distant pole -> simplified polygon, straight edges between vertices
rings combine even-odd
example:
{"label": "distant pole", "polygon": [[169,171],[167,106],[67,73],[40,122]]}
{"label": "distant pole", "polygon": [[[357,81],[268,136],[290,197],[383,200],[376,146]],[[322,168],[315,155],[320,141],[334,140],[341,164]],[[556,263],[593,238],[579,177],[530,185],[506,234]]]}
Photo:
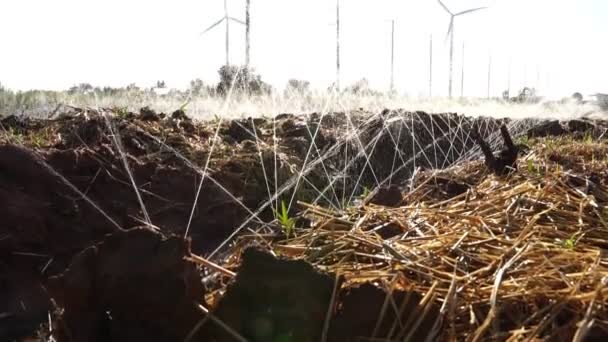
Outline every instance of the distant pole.
{"label": "distant pole", "polygon": [[433,57],[433,42],[432,33],[430,36],[429,55],[430,60],[429,63],[429,97],[432,97],[432,77]]}
{"label": "distant pole", "polygon": [[225,21],[226,26],[225,39],[225,44],[226,62],[226,66],[230,65],[229,64],[229,25],[230,19],[229,21],[228,13],[227,0],[224,0]]}
{"label": "distant pole", "polygon": [[464,73],[465,55],[465,44],[463,40],[462,49],[462,56],[461,75],[461,92],[460,97],[463,98],[464,96]]}
{"label": "distant pole", "polygon": [[452,84],[453,78],[452,80],[453,70],[453,53],[454,33],[454,29],[452,25],[452,27],[450,37],[450,45],[449,74],[449,88],[448,95],[451,100],[452,96]]}
{"label": "distant pole", "polygon": [[540,85],[540,75],[539,66],[537,63],[536,68],[536,82],[535,89],[538,90]]}
{"label": "distant pole", "polygon": [[391,66],[390,87],[390,92],[392,93],[394,89],[394,34],[395,22],[396,21],[392,20],[391,24]]}
{"label": "distant pole", "polygon": [[487,99],[490,99],[490,93],[491,75],[491,65],[492,59],[491,54],[489,54],[488,69],[487,87]]}
{"label": "distant pole", "polygon": [[336,7],[336,85],[337,91],[340,91],[340,1],[338,0],[336,2],[337,6]]}
{"label": "distant pole", "polygon": [[508,81],[507,92],[509,97],[510,97],[511,79],[512,60],[512,58],[509,59],[508,72]]}
{"label": "distant pole", "polygon": [[246,0],[246,55],[245,64],[247,68],[249,68],[250,62],[250,0]]}

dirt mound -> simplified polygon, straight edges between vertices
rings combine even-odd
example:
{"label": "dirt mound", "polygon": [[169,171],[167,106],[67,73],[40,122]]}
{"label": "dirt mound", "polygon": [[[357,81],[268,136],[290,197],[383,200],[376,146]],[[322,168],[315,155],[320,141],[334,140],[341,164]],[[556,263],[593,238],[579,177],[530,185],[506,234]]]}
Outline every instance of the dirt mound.
{"label": "dirt mound", "polygon": [[[423,170],[447,167],[471,156],[476,143],[467,131],[476,124],[483,139],[494,136],[503,120],[473,119],[453,114],[432,115],[420,112],[386,111],[380,114],[363,112],[299,115],[283,114],[273,119],[253,118],[223,122],[194,122],[180,110],[168,115],[144,108],[138,113],[71,108],[69,113],[56,115],[51,121],[12,117],[0,120],[0,215],[4,224],[0,225],[0,340],[15,340],[46,320],[53,307],[43,285],[53,276],[51,293],[65,313],[59,316],[69,327],[56,327],[61,336],[74,333],[79,340],[108,337],[140,339],[145,332],[128,328],[152,325],[153,339],[183,338],[205,313],[183,301],[203,294],[190,264],[174,259],[192,252],[203,256],[213,250],[247,220],[246,228],[263,227],[273,243],[286,237],[275,220],[271,202],[289,198],[329,205],[339,201],[337,193],[362,193],[364,188],[375,189],[371,203],[394,206],[412,201],[461,199],[486,177],[478,165],[463,178],[427,173]],[[208,302],[211,311],[244,329],[245,336],[279,336],[284,333],[317,337],[324,333],[331,341],[365,335],[400,337],[415,326],[410,315],[394,312],[391,320],[403,319],[397,329],[382,322],[371,328],[371,317],[351,313],[360,309],[348,299],[363,296],[376,298],[369,307],[378,307],[382,294],[391,293],[391,302],[411,301],[428,303],[406,286],[394,288],[381,283],[355,291],[351,285],[334,291],[336,272],[317,272],[320,265],[274,259],[254,254],[244,257],[243,271],[219,306]],[[236,315],[230,298],[267,292],[271,295],[251,299],[252,307],[275,306],[274,297],[283,298],[275,307],[286,316],[272,312],[262,335],[241,325],[247,319]],[[576,158],[548,152],[550,160],[585,171],[593,167],[599,180],[608,179],[601,163],[582,164]],[[575,132],[586,141],[589,129],[601,136],[601,122],[558,123],[569,132]],[[391,221],[374,228],[378,235],[387,239],[403,234],[409,225]],[[328,292],[339,305],[331,310],[335,326],[324,327]],[[300,296],[316,297],[301,304],[299,313],[287,311],[287,303]],[[306,287],[269,275],[260,266],[286,273]],[[129,301],[168,320],[162,321],[124,305]],[[168,321],[176,310],[183,310],[184,319],[173,327]],[[357,316],[361,328],[346,332],[344,327]],[[416,306],[403,312],[433,312],[436,308]],[[205,323],[199,333],[219,335]],[[334,220],[343,228],[352,223],[344,218]],[[222,255],[230,255],[241,246],[236,243]],[[179,238],[188,229],[189,244]],[[111,268],[103,276],[99,264]],[[318,195],[332,191],[335,199]],[[415,323],[427,330],[429,322]],[[315,249],[325,238],[309,245]],[[211,290],[224,287],[212,282]],[[325,305],[322,313],[312,306]],[[161,272],[181,275],[162,277]],[[125,265],[117,265],[114,260],[124,260]],[[345,210],[354,203],[343,202]],[[331,216],[333,211],[317,209]],[[288,320],[301,321],[297,327]],[[149,269],[158,263],[158,270]]]}
{"label": "dirt mound", "polygon": [[539,123],[527,131],[527,136],[530,138],[563,136],[583,137],[587,135],[592,138],[606,137],[605,136],[608,129],[608,122],[601,120],[591,120],[583,118],[584,119],[576,119],[560,121],[558,120],[547,120]]}

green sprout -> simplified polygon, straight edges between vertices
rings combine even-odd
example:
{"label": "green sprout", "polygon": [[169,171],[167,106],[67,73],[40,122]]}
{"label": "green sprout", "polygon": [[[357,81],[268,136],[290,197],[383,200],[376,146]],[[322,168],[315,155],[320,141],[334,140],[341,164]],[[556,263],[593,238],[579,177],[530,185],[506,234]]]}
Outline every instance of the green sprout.
{"label": "green sprout", "polygon": [[536,174],[538,176],[542,175],[541,174],[541,169],[535,165],[531,159],[527,160],[527,168],[528,172],[532,174]]}
{"label": "green sprout", "polygon": [[574,234],[564,241],[563,242],[563,247],[571,250],[575,248],[577,241],[578,243],[578,239],[577,237],[578,233],[574,233]]}
{"label": "green sprout", "polygon": [[276,215],[277,213],[277,218],[282,227],[284,232],[288,239],[291,234],[295,226],[295,219],[290,217],[289,216],[288,210],[286,206],[284,201],[281,201],[281,211],[277,210]]}
{"label": "green sprout", "polygon": [[362,198],[367,198],[371,192],[371,191],[368,187],[364,186],[363,189]]}
{"label": "green sprout", "polygon": [[564,244],[564,248],[569,249],[574,249],[576,242],[576,238],[575,240],[574,236],[573,236],[568,239],[564,241],[563,246]]}
{"label": "green sprout", "polygon": [[9,127],[7,132],[8,134],[8,136],[11,142],[19,145],[23,145],[25,141],[24,136],[16,129],[12,127]]}
{"label": "green sprout", "polygon": [[128,107],[124,106],[122,107],[116,107],[115,106],[114,111],[117,117],[123,119],[127,118],[127,117],[129,113]]}
{"label": "green sprout", "polygon": [[188,105],[190,104],[191,100],[192,99],[189,99],[183,103],[179,108],[179,110],[185,112]]}
{"label": "green sprout", "polygon": [[532,160],[529,159],[527,162],[527,168],[529,173],[534,173],[535,169],[534,165]]}

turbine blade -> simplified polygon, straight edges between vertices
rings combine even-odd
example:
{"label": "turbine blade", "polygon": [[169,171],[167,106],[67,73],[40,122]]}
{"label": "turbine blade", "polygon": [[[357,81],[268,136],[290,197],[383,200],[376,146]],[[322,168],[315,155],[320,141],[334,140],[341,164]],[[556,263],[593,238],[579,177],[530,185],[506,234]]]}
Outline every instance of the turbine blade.
{"label": "turbine blade", "polygon": [[478,7],[480,8],[476,8],[463,11],[455,14],[454,16],[457,16],[473,12],[484,9],[487,9],[487,7]]}
{"label": "turbine blade", "polygon": [[228,17],[228,19],[240,24],[245,25],[247,24],[243,21],[239,19],[232,17]]}
{"label": "turbine blade", "polygon": [[443,7],[445,11],[449,13],[451,15],[453,15],[453,13],[445,6],[441,0],[438,0],[439,4]]}
{"label": "turbine blade", "polygon": [[451,20],[450,21],[448,29],[444,43],[448,41],[447,40],[452,32],[453,28],[454,17],[452,16]]}
{"label": "turbine blade", "polygon": [[217,26],[221,23],[227,18],[225,17],[223,17],[223,18],[219,20],[215,23],[213,24],[201,33],[201,35],[205,34],[206,33]]}

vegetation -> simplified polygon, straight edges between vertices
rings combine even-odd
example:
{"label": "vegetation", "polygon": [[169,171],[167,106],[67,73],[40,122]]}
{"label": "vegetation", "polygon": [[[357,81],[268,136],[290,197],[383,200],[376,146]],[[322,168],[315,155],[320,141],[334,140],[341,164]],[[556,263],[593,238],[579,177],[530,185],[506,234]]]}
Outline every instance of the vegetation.
{"label": "vegetation", "polygon": [[289,216],[289,214],[288,210],[284,201],[281,201],[281,209],[279,212],[277,209],[276,215],[279,222],[287,238],[289,238],[291,235],[295,226],[295,220],[294,218]]}
{"label": "vegetation", "polygon": [[217,86],[216,89],[218,95],[223,96],[227,95],[229,90],[233,87],[233,91],[239,94],[252,95],[260,95],[269,94],[272,89],[270,85],[262,81],[260,74],[255,74],[254,70],[246,67],[240,67],[232,65],[221,66],[219,71],[220,81]]}

